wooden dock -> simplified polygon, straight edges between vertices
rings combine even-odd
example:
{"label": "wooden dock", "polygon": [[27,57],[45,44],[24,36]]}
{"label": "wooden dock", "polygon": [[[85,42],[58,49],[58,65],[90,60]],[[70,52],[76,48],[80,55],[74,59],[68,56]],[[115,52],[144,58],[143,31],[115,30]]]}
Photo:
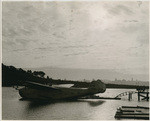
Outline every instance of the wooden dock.
{"label": "wooden dock", "polygon": [[117,97],[118,98],[114,97],[102,97],[94,95],[88,95],[90,96],[86,96],[79,99],[104,99],[117,100],[121,100],[121,98]]}
{"label": "wooden dock", "polygon": [[118,108],[116,113],[115,116],[116,119],[122,119],[120,118],[129,119],[142,119],[149,120],[149,107],[135,106],[123,106]]}

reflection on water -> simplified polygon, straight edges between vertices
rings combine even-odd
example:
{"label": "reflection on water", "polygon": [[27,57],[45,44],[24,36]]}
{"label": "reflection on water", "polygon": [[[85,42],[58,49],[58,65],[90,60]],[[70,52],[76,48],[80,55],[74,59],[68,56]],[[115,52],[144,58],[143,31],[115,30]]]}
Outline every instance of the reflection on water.
{"label": "reflection on water", "polygon": [[96,101],[93,99],[88,99],[82,100],[83,99],[77,101],[80,102],[88,102],[86,103],[90,104],[88,105],[93,107],[101,105],[106,101],[100,100],[96,100]]}
{"label": "reflection on water", "polygon": [[53,103],[51,102],[42,102],[34,101],[32,102],[33,101],[29,102],[27,107],[29,111],[30,110],[31,110],[35,108],[41,108],[43,106],[49,105]]}
{"label": "reflection on water", "polygon": [[[41,102],[37,101],[23,100],[19,100],[20,98],[18,91],[13,89],[14,88],[3,87],[2,90],[2,98],[3,96],[2,103],[2,119],[9,120],[115,120],[114,117],[117,107],[124,105],[135,106],[139,105],[142,106],[148,106],[148,102],[144,101],[138,102],[137,100],[129,101],[128,101],[125,97],[124,100],[117,100],[91,99],[87,99],[60,101],[55,102],[53,101]],[[109,90],[105,93],[99,95],[106,95],[112,97],[112,95],[116,95],[122,91],[123,90]]]}
{"label": "reflection on water", "polygon": [[79,103],[84,102],[89,104],[89,106],[93,106],[92,107],[101,105],[106,101],[96,100],[98,101],[89,100],[85,99],[87,100],[77,100],[71,101],[73,100],[67,101],[68,100],[64,101],[34,101],[30,100],[27,107],[29,109],[27,110],[32,110],[34,108],[40,108],[44,106],[55,104],[60,103]]}
{"label": "reflection on water", "polygon": [[93,101],[89,102],[89,105],[95,107],[93,106],[98,106],[103,104],[105,101],[98,101],[94,102]]}

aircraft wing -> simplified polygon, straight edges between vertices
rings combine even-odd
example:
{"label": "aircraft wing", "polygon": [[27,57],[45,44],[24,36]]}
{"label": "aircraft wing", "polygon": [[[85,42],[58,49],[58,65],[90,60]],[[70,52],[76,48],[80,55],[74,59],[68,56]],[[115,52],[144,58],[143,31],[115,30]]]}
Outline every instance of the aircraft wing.
{"label": "aircraft wing", "polygon": [[61,91],[61,90],[50,86],[38,83],[34,82],[30,82],[28,81],[26,82],[27,86],[28,87],[33,88],[41,90],[46,90],[57,91]]}
{"label": "aircraft wing", "polygon": [[[140,82],[132,81],[103,81],[104,84],[105,82],[106,88],[110,88],[123,89],[149,89],[149,82],[145,82],[139,81]],[[74,84],[74,87],[82,88],[86,88],[87,87],[88,89],[90,82],[79,82],[76,84]]]}
{"label": "aircraft wing", "polygon": [[142,86],[136,85],[132,85],[118,84],[106,84],[106,88],[112,88],[125,89],[149,89],[149,86]]}

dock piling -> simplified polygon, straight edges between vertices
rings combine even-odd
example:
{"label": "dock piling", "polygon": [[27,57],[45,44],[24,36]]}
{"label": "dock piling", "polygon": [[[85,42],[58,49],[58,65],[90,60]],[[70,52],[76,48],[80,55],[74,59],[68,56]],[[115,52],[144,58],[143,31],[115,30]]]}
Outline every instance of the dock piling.
{"label": "dock piling", "polygon": [[144,91],[138,90],[138,101],[140,101],[142,99],[139,97],[143,97],[142,100],[143,100],[149,101],[149,91]]}

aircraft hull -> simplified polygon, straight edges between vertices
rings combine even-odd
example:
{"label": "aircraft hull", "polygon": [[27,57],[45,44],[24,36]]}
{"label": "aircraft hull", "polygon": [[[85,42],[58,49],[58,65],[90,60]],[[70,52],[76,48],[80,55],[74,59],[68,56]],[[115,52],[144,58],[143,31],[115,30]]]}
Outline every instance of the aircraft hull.
{"label": "aircraft hull", "polygon": [[102,93],[105,92],[106,88],[105,84],[101,83],[93,82],[95,83],[92,83],[90,87],[85,89],[79,88],[61,88],[63,87],[59,88],[43,88],[43,86],[41,90],[41,88],[33,87],[35,86],[29,87],[25,87],[19,90],[19,93],[21,97],[31,99],[39,99],[52,100],[69,99],[76,99],[84,96],[91,95],[98,93]]}

